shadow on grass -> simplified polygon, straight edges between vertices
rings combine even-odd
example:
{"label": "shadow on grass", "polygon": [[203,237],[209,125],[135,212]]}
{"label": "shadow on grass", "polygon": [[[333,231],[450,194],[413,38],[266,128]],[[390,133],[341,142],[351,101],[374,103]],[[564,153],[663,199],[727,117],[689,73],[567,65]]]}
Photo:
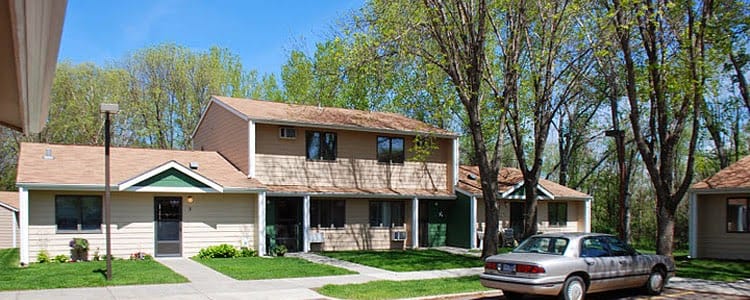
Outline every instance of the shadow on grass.
{"label": "shadow on grass", "polygon": [[677,276],[690,278],[694,278],[720,281],[731,282],[747,278],[750,278],[750,261],[730,260],[702,259],[688,259],[685,257],[676,257]]}
{"label": "shadow on grass", "polygon": [[94,273],[101,273],[99,274],[103,276],[102,277],[106,280],[106,269],[103,269],[99,268],[101,269],[96,269],[91,272]]}

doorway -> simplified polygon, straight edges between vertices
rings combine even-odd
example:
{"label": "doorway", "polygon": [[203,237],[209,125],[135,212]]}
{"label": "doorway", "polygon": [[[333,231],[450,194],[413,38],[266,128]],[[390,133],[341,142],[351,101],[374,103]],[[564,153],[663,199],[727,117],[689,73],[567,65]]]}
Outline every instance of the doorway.
{"label": "doorway", "polygon": [[513,230],[514,239],[519,240],[523,234],[525,226],[524,221],[525,203],[521,202],[510,202],[510,225]]}
{"label": "doorway", "polygon": [[289,252],[297,252],[301,251],[302,239],[302,198],[297,198],[268,197],[266,214],[268,227],[267,225],[267,245],[270,251],[276,245],[284,245]]}
{"label": "doorway", "polygon": [[428,200],[419,202],[419,247],[436,247],[445,246],[446,244],[448,221],[448,216],[453,203],[449,201],[442,201]]}
{"label": "doorway", "polygon": [[154,214],[156,230],[155,237],[155,256],[165,257],[166,256],[181,256],[181,232],[182,210],[182,197],[154,197]]}

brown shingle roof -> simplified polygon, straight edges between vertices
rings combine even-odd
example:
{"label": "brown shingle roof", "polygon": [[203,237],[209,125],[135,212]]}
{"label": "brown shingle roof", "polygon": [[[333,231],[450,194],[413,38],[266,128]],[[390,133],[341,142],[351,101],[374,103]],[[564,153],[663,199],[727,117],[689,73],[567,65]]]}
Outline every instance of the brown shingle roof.
{"label": "brown shingle roof", "polygon": [[19,209],[19,199],[18,192],[10,192],[0,191],[0,202],[1,202],[12,207],[17,210]]}
{"label": "brown shingle roof", "polygon": [[220,101],[238,112],[259,123],[287,123],[303,125],[340,127],[355,130],[391,131],[418,134],[432,134],[444,136],[457,136],[455,133],[435,127],[417,120],[412,119],[396,113],[375,112],[338,108],[291,104],[275,102],[217,96],[213,96],[214,100]]}
{"label": "brown shingle roof", "polygon": [[297,193],[335,195],[357,195],[365,197],[370,196],[398,196],[411,197],[415,196],[420,197],[454,197],[453,194],[446,190],[411,189],[388,189],[384,188],[378,189],[366,188],[368,189],[358,188],[326,187],[324,186],[304,186],[282,185],[268,185],[268,193]]}
{"label": "brown shingle roof", "polygon": [[[482,193],[478,166],[468,166],[462,165],[459,169],[459,180],[458,187],[463,190],[476,195],[481,195]],[[523,176],[521,170],[513,168],[501,168],[498,174],[498,193],[504,193],[509,191],[519,184],[523,183]],[[550,193],[556,198],[567,198],[584,199],[591,197],[586,194],[545,179],[539,179],[539,185]],[[469,178],[471,173],[476,179]]]}
{"label": "brown shingle roof", "polygon": [[750,156],[746,156],[733,164],[711,176],[692,185],[692,189],[707,189],[740,188],[750,188]]}
{"label": "brown shingle roof", "polygon": [[[36,183],[51,184],[104,185],[104,151],[102,146],[61,145],[32,143],[21,143],[18,166],[17,183],[22,184]],[[174,161],[186,167],[192,162],[197,162],[199,166],[197,170],[191,170],[226,188],[264,188],[262,184],[254,179],[250,179],[216,152],[202,151],[187,151],[134,148],[116,148],[111,148],[111,184],[116,185],[147,172],[170,161]],[[54,159],[44,159],[45,149],[50,149]]]}

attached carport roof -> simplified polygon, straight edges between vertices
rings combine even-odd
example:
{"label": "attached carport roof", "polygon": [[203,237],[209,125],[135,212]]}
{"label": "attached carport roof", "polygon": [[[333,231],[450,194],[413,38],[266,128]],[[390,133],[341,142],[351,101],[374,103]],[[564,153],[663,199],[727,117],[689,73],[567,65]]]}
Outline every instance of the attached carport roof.
{"label": "attached carport roof", "polygon": [[[539,184],[537,188],[548,197],[554,199],[583,200],[593,198],[589,195],[584,193],[545,179],[540,179]],[[523,175],[521,170],[513,168],[501,168],[498,175],[498,192],[502,198],[503,195],[508,196],[517,192],[523,187]],[[481,197],[482,193],[478,166],[470,166],[460,165],[458,188],[463,191]]]}
{"label": "attached carport roof", "polygon": [[0,124],[27,133],[40,132],[45,125],[48,115],[50,94],[57,60],[67,0],[40,1],[26,0],[1,0],[0,5],[0,40],[4,46],[0,48],[0,97]]}

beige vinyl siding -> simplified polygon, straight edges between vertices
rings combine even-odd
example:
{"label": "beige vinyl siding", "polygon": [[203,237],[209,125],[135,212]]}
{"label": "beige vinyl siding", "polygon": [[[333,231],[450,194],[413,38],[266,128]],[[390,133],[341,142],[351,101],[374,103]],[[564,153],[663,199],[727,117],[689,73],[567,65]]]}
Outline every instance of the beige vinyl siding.
{"label": "beige vinyl siding", "polygon": [[235,166],[247,174],[249,170],[248,161],[248,123],[235,114],[216,104],[211,104],[208,109],[201,124],[197,129],[193,138],[193,146],[194,150],[217,151]]}
{"label": "beige vinyl siding", "polygon": [[253,194],[201,194],[193,196],[195,202],[191,205],[183,200],[183,256],[195,256],[200,249],[208,246],[226,243],[238,247],[245,245],[252,248],[257,242],[255,238],[255,223],[257,195]]}
{"label": "beige vinyl siding", "polygon": [[452,189],[449,176],[452,146],[452,141],[448,139],[437,139],[438,148],[422,162],[415,162],[411,149],[414,144],[413,137],[402,136],[405,140],[405,150],[406,162],[402,164],[389,164],[377,163],[377,136],[397,136],[391,135],[363,132],[321,129],[317,131],[337,132],[337,161],[307,161],[306,156],[306,131],[317,129],[300,127],[296,127],[297,135],[295,139],[284,139],[279,137],[279,126],[259,124],[256,127],[256,176],[261,182],[271,185],[293,185],[407,189]]}
{"label": "beige vinyl siding", "polygon": [[[200,248],[217,243],[229,243],[239,247],[241,241],[248,240],[251,247],[255,245],[253,230],[255,202],[255,195],[234,195],[200,194],[194,196],[195,202],[191,206],[183,200],[183,224],[182,228],[183,256],[194,256]],[[183,195],[146,193],[116,192],[112,194],[112,252],[115,257],[127,258],[130,254],[141,251],[153,255],[155,242],[154,221],[154,196],[187,196]],[[34,262],[39,251],[44,249],[52,256],[70,253],[68,243],[73,238],[86,238],[90,245],[89,255],[92,256],[97,249],[102,256],[105,251],[104,223],[101,233],[57,233],[55,221],[55,195],[101,195],[101,193],[54,192],[50,191],[29,191],[29,238],[30,260]],[[241,219],[245,214],[245,221]]]}
{"label": "beige vinyl siding", "polygon": [[733,194],[729,195],[697,195],[697,213],[698,211],[696,244],[697,248],[697,256],[701,258],[740,259],[750,260],[750,233],[731,233],[727,232],[726,216],[727,212],[726,202],[728,198],[750,198],[750,194]]}
{"label": "beige vinyl siding", "polygon": [[[404,227],[389,228],[371,227],[369,224],[369,200],[365,199],[348,199],[345,204],[346,216],[345,224],[344,228],[324,228],[312,227],[311,232],[322,232],[324,237],[324,243],[320,244],[312,244],[313,250],[331,251],[354,250],[365,250],[404,249],[412,246],[411,237],[411,200],[397,200],[406,202],[405,213],[405,222]],[[407,241],[391,241],[391,231],[407,231]],[[375,201],[383,201],[384,199],[372,200]]]}
{"label": "beige vinyl siding", "polygon": [[[14,224],[15,212],[4,207],[0,206],[0,249],[7,248],[11,248],[13,245],[13,230]],[[16,225],[16,244],[18,247],[19,238],[20,234]]]}

